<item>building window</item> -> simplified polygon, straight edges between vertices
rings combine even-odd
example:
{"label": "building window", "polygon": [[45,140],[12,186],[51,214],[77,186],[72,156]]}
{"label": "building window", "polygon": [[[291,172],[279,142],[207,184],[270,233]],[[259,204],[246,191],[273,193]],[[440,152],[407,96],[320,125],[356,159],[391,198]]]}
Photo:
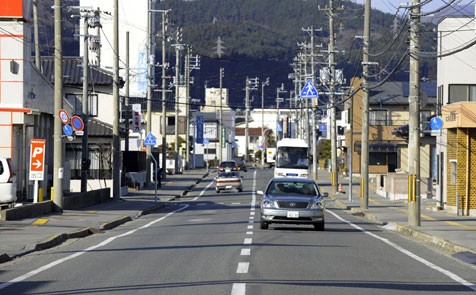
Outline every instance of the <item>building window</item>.
{"label": "building window", "polygon": [[457,181],[457,160],[450,160],[450,169],[451,185],[456,185]]}
{"label": "building window", "polygon": [[369,155],[369,165],[387,165],[387,154],[385,153],[376,153],[370,152]]}
{"label": "building window", "polygon": [[449,92],[448,103],[453,103],[463,101],[476,101],[476,85],[458,84],[460,85],[449,85]]}
{"label": "building window", "polygon": [[369,113],[369,125],[388,125],[387,122],[387,110],[370,110]]}

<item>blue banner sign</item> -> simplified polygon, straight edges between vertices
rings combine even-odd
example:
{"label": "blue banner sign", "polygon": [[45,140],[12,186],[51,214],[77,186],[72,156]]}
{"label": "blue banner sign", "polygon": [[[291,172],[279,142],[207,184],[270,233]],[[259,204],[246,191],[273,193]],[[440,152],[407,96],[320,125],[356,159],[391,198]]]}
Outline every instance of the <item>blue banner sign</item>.
{"label": "blue banner sign", "polygon": [[203,133],[204,127],[204,120],[203,116],[197,116],[196,119],[196,132],[197,130],[196,139],[196,143],[201,144],[203,144],[204,136],[204,131]]}

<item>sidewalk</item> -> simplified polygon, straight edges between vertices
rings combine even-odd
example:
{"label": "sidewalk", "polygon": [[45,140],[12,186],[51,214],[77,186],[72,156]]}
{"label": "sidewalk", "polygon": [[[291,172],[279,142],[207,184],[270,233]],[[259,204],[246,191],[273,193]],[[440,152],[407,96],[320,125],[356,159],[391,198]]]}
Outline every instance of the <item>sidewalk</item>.
{"label": "sidewalk", "polygon": [[394,230],[448,251],[452,252],[453,256],[467,263],[476,265],[476,217],[472,216],[458,216],[441,211],[436,210],[436,202],[431,199],[421,199],[421,219],[420,226],[412,226],[408,225],[408,219],[407,200],[394,200],[386,198],[376,194],[375,190],[369,189],[369,196],[368,209],[360,209],[360,181],[355,178],[352,184],[352,198],[350,201],[349,186],[349,178],[340,178],[338,183],[342,183],[343,193],[338,193],[332,197],[330,183],[330,172],[321,169],[318,173],[318,181],[323,191],[327,191],[337,207],[351,211],[353,215],[359,216],[367,219],[372,222],[385,225],[387,229]]}
{"label": "sidewalk", "polygon": [[78,210],[66,210],[61,213],[56,213],[37,218],[9,221],[0,221],[0,264],[28,253],[53,247],[71,238],[78,238],[112,228],[163,207],[165,203],[179,197],[183,197],[208,175],[206,168],[205,169],[186,170],[183,174],[169,175],[162,183],[162,188],[157,190],[157,202],[155,196],[155,187],[141,190],[129,189],[129,193],[119,199]]}

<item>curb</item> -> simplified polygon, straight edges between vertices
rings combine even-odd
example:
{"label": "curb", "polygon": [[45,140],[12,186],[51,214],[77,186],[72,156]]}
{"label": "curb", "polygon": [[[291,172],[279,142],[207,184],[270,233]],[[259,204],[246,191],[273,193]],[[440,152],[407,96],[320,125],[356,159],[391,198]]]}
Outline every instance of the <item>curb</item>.
{"label": "curb", "polygon": [[387,224],[395,226],[395,231],[400,233],[404,235],[412,237],[416,239],[427,243],[438,248],[454,253],[468,253],[472,255],[476,255],[473,249],[455,244],[441,237],[428,234],[410,227],[391,221],[384,221],[380,220],[377,216],[362,211],[358,208],[352,207],[337,199],[333,199],[337,207],[347,210],[353,213],[354,216],[358,216],[369,220],[379,225],[387,225]]}
{"label": "curb", "polygon": [[439,248],[455,253],[460,252],[470,252],[476,255],[473,251],[473,249],[458,245],[451,242],[441,237],[431,235],[407,226],[401,225],[402,224],[392,222],[396,227],[396,231],[401,233],[405,235],[413,237],[417,239],[428,243]]}

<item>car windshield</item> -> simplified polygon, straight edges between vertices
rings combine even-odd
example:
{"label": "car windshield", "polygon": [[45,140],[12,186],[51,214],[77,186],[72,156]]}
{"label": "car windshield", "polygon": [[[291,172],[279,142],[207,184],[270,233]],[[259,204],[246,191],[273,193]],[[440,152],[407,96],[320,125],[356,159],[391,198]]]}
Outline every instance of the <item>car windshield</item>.
{"label": "car windshield", "polygon": [[295,195],[312,196],[316,196],[318,190],[315,185],[309,182],[289,181],[275,181],[270,184],[266,193],[269,194],[287,195],[291,194]]}

